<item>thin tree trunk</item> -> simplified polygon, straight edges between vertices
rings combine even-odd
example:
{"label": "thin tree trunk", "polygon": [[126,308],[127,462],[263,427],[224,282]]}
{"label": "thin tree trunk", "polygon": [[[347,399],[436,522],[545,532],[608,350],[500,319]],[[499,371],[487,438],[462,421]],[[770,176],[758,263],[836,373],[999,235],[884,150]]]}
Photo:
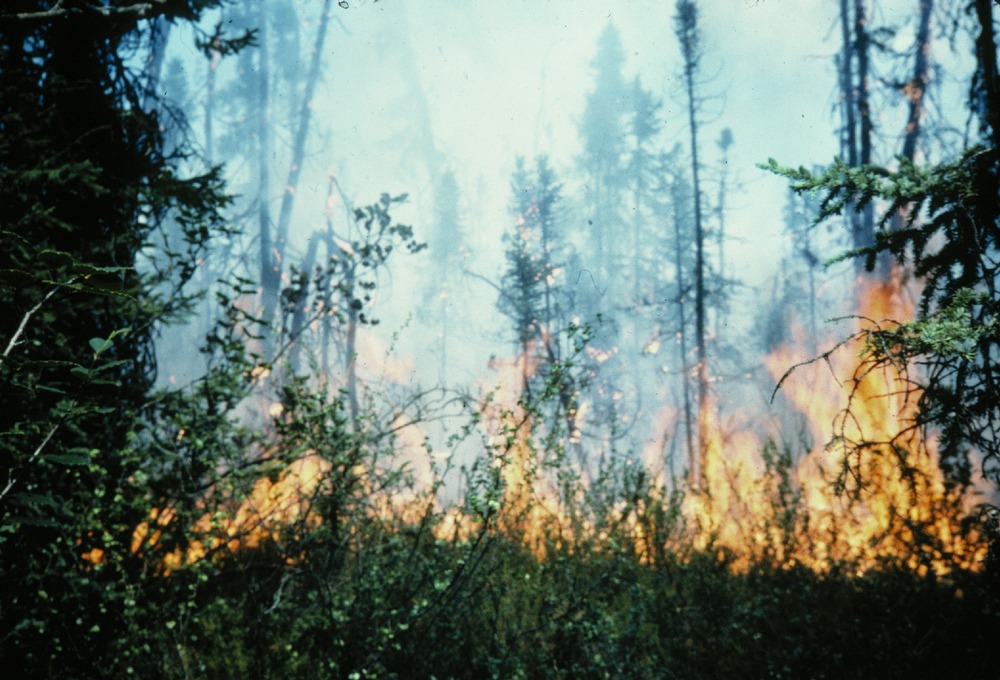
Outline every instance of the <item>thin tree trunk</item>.
{"label": "thin tree trunk", "polygon": [[311,278],[311,273],[315,265],[318,242],[322,237],[318,232],[309,241],[307,251],[301,266],[304,277],[295,297],[289,339],[291,343],[289,358],[289,366],[293,375],[298,372],[302,340],[305,330]]}
{"label": "thin tree trunk", "polygon": [[[858,167],[857,92],[854,79],[854,64],[857,57],[855,46],[851,6],[849,0],[840,0],[840,20],[842,48],[838,63],[842,105],[843,127],[841,134],[841,155],[848,167]],[[852,197],[848,202],[844,212],[853,247],[857,247],[859,235],[862,231],[862,220],[856,209],[856,204]],[[855,270],[858,275],[863,274],[863,264],[860,259],[855,259]]]}
{"label": "thin tree trunk", "polygon": [[258,7],[258,28],[257,39],[258,75],[257,79],[258,97],[254,110],[257,125],[258,159],[258,217],[260,244],[259,258],[261,291],[261,317],[264,323],[263,334],[263,353],[265,361],[273,360],[273,318],[278,304],[280,280],[280,264],[275,255],[268,203],[270,151],[270,102],[266,0],[260,0]]}
{"label": "thin tree trunk", "polygon": [[171,23],[161,15],[154,20],[152,25],[151,48],[147,59],[146,72],[148,80],[143,101],[143,107],[145,111],[149,111],[156,106],[159,100],[156,93],[159,83],[169,35]]}
{"label": "thin tree trunk", "polygon": [[310,66],[302,99],[293,146],[291,161],[282,197],[276,234],[275,246],[279,259],[283,256],[298,183],[304,159],[306,141],[308,136],[313,99],[320,72],[324,45],[329,21],[331,0],[324,0],[314,47],[311,56]]}
{"label": "thin tree trunk", "polygon": [[[911,162],[916,160],[917,146],[922,130],[922,125],[925,108],[925,93],[930,77],[931,35],[930,30],[930,22],[933,9],[933,0],[919,0],[920,14],[918,30],[916,37],[913,78],[905,85],[904,94],[910,99],[901,155]],[[891,231],[897,231],[903,228],[908,212],[907,208],[900,208],[893,216],[890,225]],[[887,263],[882,263],[885,269],[882,273],[884,277],[889,275]]]}
{"label": "thin tree trunk", "polygon": [[972,93],[979,100],[977,104],[983,118],[983,142],[1000,149],[1000,75],[998,75],[997,50],[991,0],[975,0],[975,10],[980,29],[976,42],[977,70],[976,79],[980,94]]}
{"label": "thin tree trunk", "polygon": [[[860,126],[859,153],[858,161],[861,166],[870,165],[872,158],[872,146],[873,124],[870,107],[869,40],[866,0],[855,0],[854,5],[854,45],[857,58],[857,82],[856,86],[857,110]],[[861,219],[854,236],[854,247],[871,247],[874,243],[874,206],[869,202],[862,208]],[[865,259],[857,257],[856,262],[863,267]]]}
{"label": "thin tree trunk", "polygon": [[908,84],[906,94],[909,100],[909,109],[902,151],[902,155],[911,161],[915,161],[917,144],[922,130],[922,124],[925,108],[925,92],[930,79],[931,43],[930,21],[933,10],[933,0],[919,0],[920,16],[915,48],[914,74],[912,80]]}
{"label": "thin tree trunk", "polygon": [[689,480],[693,486],[700,486],[702,479],[702,459],[707,448],[708,434],[705,430],[706,419],[704,415],[708,405],[708,375],[706,337],[705,262],[703,221],[701,200],[697,112],[697,102],[695,94],[695,78],[697,74],[699,57],[698,32],[698,10],[694,0],[678,0],[676,26],[684,63],[684,73],[686,89],[691,152],[691,161],[695,238],[695,328],[697,391],[697,404],[699,416],[699,430],[698,455],[689,469]]}
{"label": "thin tree trunk", "polygon": [[[696,105],[694,90],[694,64],[689,60],[685,70],[687,91],[693,189],[695,240],[696,249],[695,266],[695,328],[697,388],[697,400],[698,412],[700,416],[704,415],[708,402],[708,378],[706,329],[704,229],[703,231],[697,134]],[[699,485],[701,481],[701,459],[707,444],[707,433],[699,426],[698,458],[693,463],[690,472],[693,484]],[[704,422],[704,418],[699,416],[699,425]]]}
{"label": "thin tree trunk", "polygon": [[675,238],[675,264],[677,287],[677,299],[679,318],[679,348],[681,363],[682,389],[689,482],[694,484],[694,472],[696,468],[698,459],[693,436],[693,419],[690,389],[690,367],[688,363],[687,324],[686,305],[687,285],[683,267],[681,230],[682,220],[679,208],[679,202],[675,200],[674,232]]}
{"label": "thin tree trunk", "polygon": [[[844,127],[842,134],[842,148],[841,153],[849,167],[856,167],[858,163],[857,138],[857,126],[855,114],[855,93],[854,88],[853,65],[855,56],[851,30],[851,14],[849,0],[840,0],[840,10],[842,45],[842,49],[839,62],[841,97],[843,105]],[[853,213],[853,209],[847,212]]]}

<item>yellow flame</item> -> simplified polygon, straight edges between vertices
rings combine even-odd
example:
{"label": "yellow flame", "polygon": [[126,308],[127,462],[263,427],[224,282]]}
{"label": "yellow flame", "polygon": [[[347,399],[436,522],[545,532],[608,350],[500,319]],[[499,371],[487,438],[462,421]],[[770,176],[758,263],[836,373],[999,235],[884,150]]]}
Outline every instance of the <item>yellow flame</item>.
{"label": "yellow flame", "polygon": [[[519,404],[525,380],[536,369],[533,351],[507,360],[493,360],[498,388],[482,407],[482,425],[489,437],[504,487],[493,514],[496,530],[520,542],[539,560],[545,560],[550,545],[571,546],[585,537],[599,544],[615,540],[610,525],[633,542],[636,556],[648,563],[662,549],[682,547],[716,553],[739,571],[760,563],[778,566],[803,565],[821,573],[846,562],[863,571],[890,564],[942,575],[956,569],[978,569],[985,556],[985,542],[960,526],[972,499],[948,488],[938,464],[934,441],[923,441],[915,428],[898,437],[915,420],[918,395],[897,369],[859,370],[859,345],[848,343],[822,361],[799,367],[784,384],[781,393],[807,420],[815,447],[781,474],[757,433],[728,422],[719,404],[710,400],[699,417],[701,460],[698,483],[687,494],[681,509],[684,528],[680,535],[640,519],[650,504],[663,503],[674,480],[663,462],[662,447],[652,442],[642,455],[653,484],[648,494],[615,504],[605,518],[573,519],[567,505],[579,499],[561,499],[539,458],[531,417]],[[202,558],[215,548],[254,548],[288,525],[320,521],[310,513],[310,502],[332,466],[312,452],[283,469],[277,479],[258,479],[244,501],[226,512],[204,515],[191,529],[196,538],[184,554],[174,553],[161,559],[165,572]],[[397,417],[399,454],[416,464],[417,489],[394,494],[366,487],[371,518],[418,524],[428,511],[442,513],[432,532],[439,540],[467,541],[484,529],[480,520],[457,504],[443,510],[430,489],[434,480],[422,432]],[[871,283],[861,291],[861,316],[874,320],[911,318],[912,308],[898,276],[886,283]],[[156,546],[162,532],[174,519],[171,509],[155,510],[133,533],[133,553]],[[794,348],[783,347],[767,358],[766,365],[777,380],[796,360]],[[664,407],[657,416],[657,433],[676,431],[680,418],[675,408]],[[586,406],[585,401],[572,416],[570,441],[577,441]],[[844,494],[835,490],[831,482],[843,469],[844,455],[849,454]],[[825,446],[836,435],[856,448]],[[94,563],[104,557],[91,550],[84,558]],[[362,345],[368,356],[379,353]]]}

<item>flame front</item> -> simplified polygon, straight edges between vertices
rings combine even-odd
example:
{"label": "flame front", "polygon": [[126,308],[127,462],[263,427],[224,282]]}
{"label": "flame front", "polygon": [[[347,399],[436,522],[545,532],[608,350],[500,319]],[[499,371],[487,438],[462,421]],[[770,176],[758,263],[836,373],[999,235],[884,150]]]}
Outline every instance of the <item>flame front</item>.
{"label": "flame front", "polygon": [[[641,508],[668,499],[671,481],[652,448],[644,453],[652,484],[648,497],[606,508],[607,517],[584,516],[571,509],[578,497],[562,498],[543,462],[532,420],[538,416],[521,405],[524,389],[535,368],[530,352],[492,365],[499,373],[499,386],[481,408],[482,424],[490,440],[501,491],[491,502],[492,530],[523,544],[538,560],[545,560],[550,548],[571,548],[585,538],[593,547],[613,543],[608,526],[624,530],[644,562],[665,550],[682,555],[694,550],[715,554],[739,571],[758,563],[783,568],[801,565],[822,573],[846,564],[860,572],[890,566],[939,575],[980,568],[986,553],[985,540],[961,526],[973,501],[967,493],[948,487],[938,464],[934,440],[926,441],[914,425],[920,393],[907,382],[906,367],[889,365],[872,368],[861,356],[861,340],[846,343],[820,361],[798,366],[780,388],[785,399],[806,418],[814,448],[796,461],[764,442],[760,434],[725,423],[724,409],[710,399],[699,419],[701,473],[681,505],[682,531],[642,523]],[[291,525],[321,521],[309,510],[312,499],[330,473],[331,464],[311,451],[271,479],[259,478],[246,498],[228,512],[205,514],[191,529],[196,538],[183,555],[176,551],[161,559],[165,572],[200,559],[216,548],[255,548]],[[432,532],[438,540],[463,541],[484,529],[482,521],[458,504],[444,509],[432,491],[397,494],[365,487],[373,517],[417,524],[428,511],[440,514]],[[861,315],[869,326],[887,319],[907,320],[913,313],[897,275],[887,282],[870,283],[861,290]],[[157,544],[159,532],[173,520],[170,510],[153,511],[149,520],[135,530],[133,553]],[[768,357],[765,364],[776,380],[797,361],[792,347],[783,347]],[[399,441],[400,451],[425,452],[422,433],[415,429]],[[678,427],[677,413],[665,406],[660,413],[660,428]],[[418,468],[418,482],[431,488],[430,469]]]}
{"label": "flame front", "polygon": [[[798,463],[795,474],[809,522],[797,544],[795,559],[821,572],[845,561],[863,570],[889,564],[907,567],[921,573],[931,570],[940,575],[953,569],[976,569],[985,555],[985,545],[978,535],[966,535],[960,526],[971,505],[971,497],[947,486],[937,458],[934,440],[925,440],[916,424],[920,393],[907,378],[907,367],[891,364],[875,367],[857,358],[862,354],[862,340],[856,339],[829,355],[828,362],[817,361],[798,368],[782,388],[790,402],[806,416],[816,448]],[[898,270],[886,281],[870,281],[859,289],[861,332],[890,319],[902,322],[913,317],[913,307]],[[794,362],[787,348],[768,358],[767,365],[776,379]]]}

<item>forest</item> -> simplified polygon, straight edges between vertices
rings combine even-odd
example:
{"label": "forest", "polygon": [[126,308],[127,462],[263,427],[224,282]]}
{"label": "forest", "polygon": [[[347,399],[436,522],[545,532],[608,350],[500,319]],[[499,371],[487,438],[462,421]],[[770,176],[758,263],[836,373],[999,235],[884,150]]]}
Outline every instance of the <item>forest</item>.
{"label": "forest", "polygon": [[995,678],[1000,676],[1000,246],[1000,1],[985,0],[638,0],[634,3],[497,0],[5,0],[0,7],[0,561],[0,667],[9,678]]}

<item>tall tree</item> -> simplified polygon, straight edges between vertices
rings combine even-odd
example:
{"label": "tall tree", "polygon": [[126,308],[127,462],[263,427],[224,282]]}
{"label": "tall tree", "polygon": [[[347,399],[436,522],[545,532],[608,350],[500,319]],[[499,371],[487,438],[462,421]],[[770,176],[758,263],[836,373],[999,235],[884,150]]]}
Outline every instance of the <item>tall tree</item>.
{"label": "tall tree", "polygon": [[[5,206],[0,224],[0,303],[7,312],[0,324],[3,352],[0,362],[0,545],[5,558],[0,565],[0,661],[23,677],[125,675],[110,653],[124,636],[135,600],[141,563],[128,549],[133,528],[144,518],[149,451],[140,450],[156,368],[152,344],[159,325],[190,310],[192,300],[171,295],[189,280],[226,203],[216,173],[186,178],[178,170],[189,146],[168,154],[160,117],[144,76],[127,57],[132,49],[156,50],[148,19],[196,20],[210,3],[170,0],[153,4],[8,2],[0,12],[0,202]],[[160,243],[176,230],[184,236],[183,249],[170,255],[147,246]]]}
{"label": "tall tree", "polygon": [[[702,53],[698,23],[698,8],[694,0],[678,0],[676,7],[675,32],[680,45],[683,62],[683,73],[686,96],[690,149],[693,204],[693,225],[695,237],[694,296],[695,336],[697,388],[697,404],[699,414],[704,415],[708,406],[709,375],[706,334],[707,319],[705,273],[707,265],[705,251],[698,139],[699,125],[698,117],[699,103],[696,91]],[[691,483],[697,485],[701,480],[701,461],[693,461],[688,473]],[[703,454],[708,436],[700,430],[699,449]]]}
{"label": "tall tree", "polygon": [[636,77],[631,83],[627,127],[629,147],[628,152],[627,172],[628,184],[631,190],[631,258],[632,305],[643,305],[643,285],[649,278],[644,271],[645,225],[652,186],[655,181],[657,148],[656,140],[661,128],[660,120],[662,103],[642,86],[640,79]]}
{"label": "tall tree", "polygon": [[657,300],[665,302],[659,336],[674,341],[677,352],[677,363],[672,373],[679,381],[681,411],[683,416],[684,450],[686,457],[686,467],[689,474],[698,465],[698,449],[696,443],[696,422],[692,395],[691,318],[692,271],[694,267],[694,242],[692,194],[687,174],[682,170],[680,148],[676,146],[671,152],[661,152],[657,159],[658,170],[656,189],[656,217],[661,223],[670,225],[668,237],[662,240],[664,246],[661,257],[673,268],[673,281],[666,276],[657,277],[655,287]]}
{"label": "tall tree", "polygon": [[618,30],[609,22],[599,37],[597,54],[591,65],[596,71],[594,91],[587,98],[580,126],[583,151],[580,166],[585,179],[585,205],[592,255],[596,257],[599,270],[596,274],[598,285],[603,287],[614,276],[622,255],[621,240],[614,236],[624,231],[626,224],[623,215],[626,198],[626,126],[628,88],[623,75],[625,57]]}
{"label": "tall tree", "polygon": [[527,170],[523,157],[518,157],[512,181],[514,225],[505,237],[507,244],[506,256],[507,266],[500,283],[499,311],[511,319],[516,337],[522,369],[522,389],[529,392],[529,379],[532,373],[531,366],[540,349],[539,344],[542,339],[548,298],[546,279],[550,268],[550,264],[542,242],[543,236],[539,227],[539,197],[536,187],[537,176]]}

